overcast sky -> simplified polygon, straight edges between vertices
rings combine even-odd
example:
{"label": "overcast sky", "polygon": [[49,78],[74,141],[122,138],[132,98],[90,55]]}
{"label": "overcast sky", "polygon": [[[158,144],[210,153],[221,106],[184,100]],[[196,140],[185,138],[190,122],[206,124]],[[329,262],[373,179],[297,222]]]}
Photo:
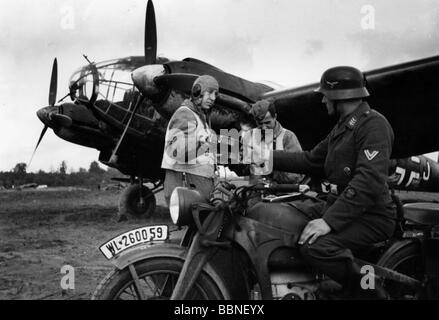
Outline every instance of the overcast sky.
{"label": "overcast sky", "polygon": [[[435,0],[381,0],[377,1],[341,0],[156,0],[155,5],[158,34],[158,54],[174,59],[182,59],[189,56],[204,60],[228,72],[254,81],[267,80],[286,86],[298,86],[318,81],[322,72],[327,68],[336,65],[353,65],[365,71],[379,67],[439,54],[439,3]],[[123,1],[93,0],[0,0],[0,171],[11,170],[17,162],[28,162],[43,126],[34,112],[47,105],[52,59],[58,57],[58,98],[65,95],[69,78],[73,71],[85,64],[82,54],[86,54],[95,61],[143,54],[143,32],[146,1],[135,0]],[[69,143],[59,138],[49,129],[28,171],[57,169],[63,159],[70,168],[88,167],[89,163],[98,158],[98,151]]]}

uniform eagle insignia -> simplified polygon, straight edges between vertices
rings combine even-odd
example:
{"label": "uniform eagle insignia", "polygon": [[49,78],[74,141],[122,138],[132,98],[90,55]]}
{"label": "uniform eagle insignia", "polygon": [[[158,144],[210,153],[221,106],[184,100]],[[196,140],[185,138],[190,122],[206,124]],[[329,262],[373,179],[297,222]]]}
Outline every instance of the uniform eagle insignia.
{"label": "uniform eagle insignia", "polygon": [[326,80],[326,83],[332,88],[330,89],[335,88],[333,87],[340,82],[337,81],[331,82]]}

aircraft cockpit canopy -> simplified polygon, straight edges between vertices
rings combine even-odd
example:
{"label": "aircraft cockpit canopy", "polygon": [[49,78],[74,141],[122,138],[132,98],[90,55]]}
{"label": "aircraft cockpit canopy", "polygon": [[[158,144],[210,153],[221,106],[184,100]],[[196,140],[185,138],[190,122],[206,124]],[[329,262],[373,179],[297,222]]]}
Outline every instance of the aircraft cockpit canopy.
{"label": "aircraft cockpit canopy", "polygon": [[[92,105],[95,110],[112,123],[122,125],[126,122],[136,103],[140,97],[140,93],[134,85],[131,76],[132,71],[140,67],[144,64],[144,60],[135,57],[121,59],[108,61],[95,64],[91,64],[83,67],[78,70],[71,76],[69,85],[71,98],[83,104]],[[160,117],[150,100],[145,99],[142,104],[138,107],[133,122],[133,129],[139,132],[144,132]]]}
{"label": "aircraft cockpit canopy", "polygon": [[126,107],[131,102],[129,98],[137,91],[131,79],[131,72],[141,66],[143,63],[134,57],[129,58],[112,60],[85,66],[76,71],[71,77],[69,86],[72,99],[77,99],[81,102],[86,102],[104,100],[114,103],[118,103],[122,104]]}

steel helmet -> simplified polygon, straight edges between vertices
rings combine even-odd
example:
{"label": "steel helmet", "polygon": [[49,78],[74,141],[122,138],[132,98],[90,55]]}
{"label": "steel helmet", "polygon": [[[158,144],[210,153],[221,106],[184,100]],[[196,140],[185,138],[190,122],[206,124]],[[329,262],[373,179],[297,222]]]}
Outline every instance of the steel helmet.
{"label": "steel helmet", "polygon": [[321,78],[320,86],[313,91],[323,93],[328,99],[335,100],[340,100],[360,98],[369,96],[369,93],[365,86],[364,76],[361,71],[353,67],[347,66],[339,66],[328,69],[324,72]]}

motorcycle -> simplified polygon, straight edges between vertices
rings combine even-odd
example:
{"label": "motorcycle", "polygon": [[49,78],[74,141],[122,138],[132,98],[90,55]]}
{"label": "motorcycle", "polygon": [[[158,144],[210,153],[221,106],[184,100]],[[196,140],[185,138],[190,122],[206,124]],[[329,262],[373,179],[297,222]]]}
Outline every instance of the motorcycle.
{"label": "motorcycle", "polygon": [[[100,247],[103,254],[116,266],[100,283],[91,299],[184,299],[195,300],[276,299],[299,300],[332,299],[342,289],[335,281],[313,269],[301,259],[297,244],[302,230],[309,220],[300,208],[310,202],[325,201],[320,196],[310,191],[307,185],[281,185],[262,183],[238,187],[228,183],[220,183],[216,189],[216,195],[207,204],[196,190],[179,187],[171,195],[170,210],[173,223],[186,231],[179,244],[169,240],[170,231],[167,225],[149,226],[129,231],[109,241]],[[391,299],[425,299],[438,298],[439,260],[439,203],[411,203],[403,204],[393,192],[392,196],[397,206],[398,220],[394,235],[391,239],[371,246],[355,256],[358,263],[373,271],[369,276],[386,290]]]}

